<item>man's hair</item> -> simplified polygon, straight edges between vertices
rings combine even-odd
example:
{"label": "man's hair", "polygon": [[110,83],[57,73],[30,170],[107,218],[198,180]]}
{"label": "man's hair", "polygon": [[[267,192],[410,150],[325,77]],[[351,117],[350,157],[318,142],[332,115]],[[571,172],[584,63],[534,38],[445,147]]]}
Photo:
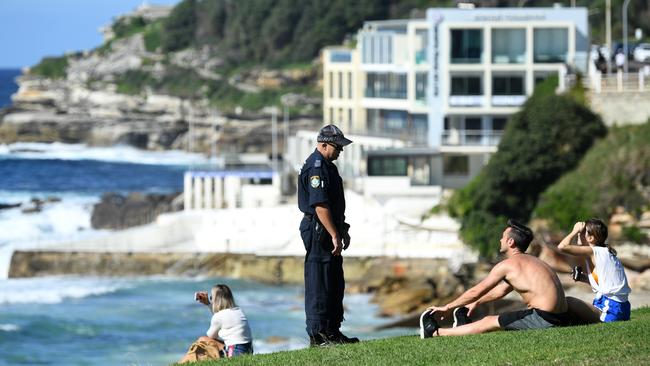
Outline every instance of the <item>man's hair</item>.
{"label": "man's hair", "polygon": [[222,310],[229,309],[237,306],[234,300],[232,292],[228,286],[224,284],[218,284],[213,286],[211,290],[212,299],[211,308],[212,312],[216,313]]}
{"label": "man's hair", "polygon": [[523,254],[527,249],[533,238],[533,233],[531,229],[521,223],[514,220],[510,218],[507,223],[507,227],[511,228],[509,233],[509,237],[513,239],[517,247]]}

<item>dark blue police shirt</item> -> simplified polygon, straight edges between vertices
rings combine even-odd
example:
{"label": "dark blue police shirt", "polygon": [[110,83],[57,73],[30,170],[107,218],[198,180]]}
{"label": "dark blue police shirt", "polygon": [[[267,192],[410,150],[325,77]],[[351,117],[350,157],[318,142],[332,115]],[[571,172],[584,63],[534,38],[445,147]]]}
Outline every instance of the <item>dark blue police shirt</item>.
{"label": "dark blue police shirt", "polygon": [[298,202],[300,211],[306,214],[315,215],[315,204],[324,203],[328,205],[335,224],[338,230],[341,230],[345,217],[345,202],[342,178],[340,176],[336,165],[326,160],[318,150],[316,149],[306,160],[300,171],[298,182]]}

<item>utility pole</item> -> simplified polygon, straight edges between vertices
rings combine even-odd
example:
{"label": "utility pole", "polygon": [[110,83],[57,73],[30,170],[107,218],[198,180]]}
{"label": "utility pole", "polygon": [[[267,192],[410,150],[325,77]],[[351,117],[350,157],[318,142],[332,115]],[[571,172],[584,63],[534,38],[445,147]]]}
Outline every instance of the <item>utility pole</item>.
{"label": "utility pole", "polygon": [[278,139],[277,130],[277,107],[274,106],[272,110],[272,121],[271,119],[272,127],[272,161],[273,173],[277,173],[278,168],[277,159],[277,137]]}
{"label": "utility pole", "polygon": [[627,29],[628,24],[627,17],[627,10],[630,0],[625,0],[623,6],[622,14],[623,16],[623,39],[624,47],[623,51],[625,56],[624,69],[624,71],[627,77],[628,69],[628,27]]}
{"label": "utility pole", "polygon": [[607,72],[609,76],[612,70],[611,59],[613,55],[611,36],[611,0],[606,0],[606,41],[609,54],[607,56]]}
{"label": "utility pole", "polygon": [[288,106],[285,104],[283,105],[284,109],[284,140],[285,144],[284,151],[284,160],[286,164],[286,158],[289,148],[289,110]]}

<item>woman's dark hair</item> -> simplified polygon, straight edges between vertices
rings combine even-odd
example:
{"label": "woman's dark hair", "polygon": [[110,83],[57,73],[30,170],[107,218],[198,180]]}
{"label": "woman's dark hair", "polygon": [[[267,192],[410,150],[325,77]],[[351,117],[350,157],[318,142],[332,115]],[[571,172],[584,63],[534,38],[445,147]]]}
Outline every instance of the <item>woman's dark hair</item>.
{"label": "woman's dark hair", "polygon": [[595,237],[595,246],[607,247],[609,251],[612,255],[617,256],[617,251],[606,244],[606,240],[608,236],[608,229],[604,222],[597,218],[592,218],[585,221],[585,228],[586,234]]}
{"label": "woman's dark hair", "polygon": [[533,233],[531,229],[524,225],[510,218],[507,223],[507,227],[511,228],[509,233],[509,237],[513,239],[517,247],[523,254],[527,249],[533,238]]}

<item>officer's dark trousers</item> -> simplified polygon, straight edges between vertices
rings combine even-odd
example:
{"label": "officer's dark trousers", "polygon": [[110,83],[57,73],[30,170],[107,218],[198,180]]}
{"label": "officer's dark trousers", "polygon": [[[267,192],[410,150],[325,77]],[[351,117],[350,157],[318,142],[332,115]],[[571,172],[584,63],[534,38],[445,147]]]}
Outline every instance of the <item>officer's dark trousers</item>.
{"label": "officer's dark trousers", "polygon": [[304,269],[306,326],[307,333],[311,336],[315,336],[318,332],[329,333],[337,333],[343,318],[343,299],[345,287],[342,256],[333,256],[331,252],[333,248],[330,235],[322,226],[315,217],[305,216],[302,221],[300,227],[301,236],[307,253],[305,258]]}

